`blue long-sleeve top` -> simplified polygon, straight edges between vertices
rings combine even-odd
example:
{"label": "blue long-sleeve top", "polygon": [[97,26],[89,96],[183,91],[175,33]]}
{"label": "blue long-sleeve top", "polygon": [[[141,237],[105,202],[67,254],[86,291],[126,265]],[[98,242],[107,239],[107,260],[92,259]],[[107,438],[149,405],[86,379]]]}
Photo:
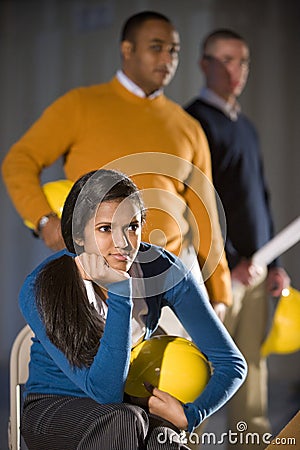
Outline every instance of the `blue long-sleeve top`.
{"label": "blue long-sleeve top", "polygon": [[[197,97],[186,107],[186,111],[199,121],[206,134],[211,152],[212,170],[214,185],[222,202],[226,216],[227,223],[226,254],[230,269],[234,268],[242,258],[250,258],[253,254],[273,237],[274,227],[269,198],[269,192],[265,178],[259,140],[256,129],[250,120],[244,114],[239,113],[236,120],[232,120],[218,108]],[[270,266],[279,266],[279,261],[275,260]]]}
{"label": "blue long-sleeve top", "polygon": [[[192,275],[177,257],[161,248],[148,244],[142,243],[137,257],[143,272],[148,310],[146,321],[146,332],[145,339],[149,338],[157,326],[162,307],[169,306],[175,313],[200,350],[204,353],[212,365],[213,373],[205,389],[195,401],[183,406],[188,422],[188,430],[191,431],[206,418],[222,406],[236,391],[245,379],[247,370],[246,362],[221,322],[217,317],[208,300],[202,293]],[[45,327],[38,310],[35,295],[35,281],[40,270],[49,260],[66,254],[72,257],[76,255],[63,251],[49,257],[27,277],[21,289],[19,300],[22,313],[35,334],[31,348],[31,356],[25,394],[31,393],[50,394],[83,397],[89,397],[100,403],[123,402],[124,386],[129,368],[131,345],[131,330],[132,296],[131,279],[108,285],[108,310],[104,332],[101,338],[99,348],[92,364],[88,367],[79,368],[71,366],[65,355],[51,343],[46,334]]]}

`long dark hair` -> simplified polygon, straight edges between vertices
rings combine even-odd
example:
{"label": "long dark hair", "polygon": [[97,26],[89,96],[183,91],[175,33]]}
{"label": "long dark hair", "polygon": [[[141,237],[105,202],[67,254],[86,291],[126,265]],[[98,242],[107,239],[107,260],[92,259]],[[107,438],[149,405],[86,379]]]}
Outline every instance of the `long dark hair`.
{"label": "long dark hair", "polygon": [[[52,343],[64,353],[72,366],[90,366],[99,347],[105,324],[104,320],[89,302],[83,280],[71,255],[64,255],[47,263],[40,272],[37,277],[35,286],[37,303],[40,313],[45,325],[47,335]],[[99,170],[90,172],[80,178],[73,186],[65,202],[61,220],[62,234],[68,251],[75,254],[83,252],[83,247],[77,243],[81,241],[86,224],[95,214],[100,203],[130,197],[138,206],[142,215],[142,221],[145,217],[145,208],[139,190],[132,180],[122,173],[114,170]]]}

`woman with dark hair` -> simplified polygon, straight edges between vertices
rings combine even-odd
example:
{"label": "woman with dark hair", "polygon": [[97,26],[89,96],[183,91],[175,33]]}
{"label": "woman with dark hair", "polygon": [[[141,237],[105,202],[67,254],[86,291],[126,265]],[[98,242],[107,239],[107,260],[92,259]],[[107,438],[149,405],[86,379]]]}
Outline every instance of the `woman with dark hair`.
{"label": "woman with dark hair", "polygon": [[[62,218],[62,232],[67,248],[47,259],[27,277],[20,294],[20,305],[23,315],[34,332],[28,380],[26,386],[22,420],[22,433],[29,450],[102,449],[106,450],[163,449],[189,448],[180,442],[179,430],[191,431],[226,402],[237,390],[245,378],[247,368],[243,358],[190,273],[178,258],[161,248],[141,242],[141,231],[145,213],[141,196],[135,184],[125,174],[110,170],[100,170],[84,175],[75,183],[65,203]],[[171,395],[154,387],[145,407],[130,403],[123,391],[129,368],[131,347],[151,336],[156,329],[163,305],[172,308],[196,344],[207,357],[213,368],[213,373],[204,391],[194,402],[183,404]],[[165,435],[164,444],[160,438]]]}

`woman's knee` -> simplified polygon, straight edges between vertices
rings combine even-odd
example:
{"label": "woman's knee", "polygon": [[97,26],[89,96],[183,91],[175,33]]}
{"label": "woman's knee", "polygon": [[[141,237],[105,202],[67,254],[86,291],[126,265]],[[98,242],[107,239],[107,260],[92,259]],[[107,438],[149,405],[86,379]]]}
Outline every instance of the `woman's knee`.
{"label": "woman's knee", "polygon": [[120,405],[120,408],[116,412],[115,424],[119,426],[120,429],[131,427],[134,429],[141,430],[146,435],[148,431],[149,425],[149,420],[145,410],[138,406],[137,406],[124,403]]}
{"label": "woman's knee", "polygon": [[77,449],[81,450],[101,448],[109,448],[113,450],[118,450],[121,448],[125,450],[131,450],[134,448],[139,448],[143,446],[148,432],[149,422],[146,412],[142,408],[132,405],[124,404],[118,405],[107,405],[107,411],[100,416],[94,418],[93,422],[89,427],[79,445]]}

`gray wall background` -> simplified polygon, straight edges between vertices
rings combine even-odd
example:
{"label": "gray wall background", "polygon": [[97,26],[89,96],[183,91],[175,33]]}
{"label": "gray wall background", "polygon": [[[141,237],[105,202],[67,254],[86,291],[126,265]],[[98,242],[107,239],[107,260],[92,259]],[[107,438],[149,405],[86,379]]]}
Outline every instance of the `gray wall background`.
{"label": "gray wall background", "polygon": [[[49,103],[72,87],[108,81],[119,66],[119,31],[124,21],[129,15],[145,9],[157,10],[169,16],[178,28],[182,43],[181,60],[176,76],[166,91],[169,97],[183,105],[198,93],[203,80],[197,65],[200,41],[205,34],[217,27],[230,27],[243,35],[250,44],[252,58],[250,76],[245,92],[240,99],[243,109],[255,123],[260,133],[266,172],[272,197],[272,202],[277,232],[299,215],[300,176],[299,128],[300,98],[299,86],[300,72],[300,40],[299,36],[300,4],[297,0],[161,0],[154,1],[140,0],[106,0],[22,0],[1,0],[0,8],[0,163],[10,147],[26,130]],[[18,292],[24,278],[39,261],[49,254],[42,243],[32,237],[13,208],[1,180],[0,185],[1,219],[0,223],[1,253],[0,285],[1,289],[0,316],[0,353],[2,413],[0,417],[0,426],[6,429],[6,412],[8,401],[8,360],[11,343],[24,323],[18,309],[17,300]],[[299,263],[300,247],[298,243],[283,255],[282,260],[292,279],[294,287],[300,289],[300,274]],[[60,161],[42,175],[44,181],[57,178],[62,175]],[[4,438],[0,432],[0,449]]]}

